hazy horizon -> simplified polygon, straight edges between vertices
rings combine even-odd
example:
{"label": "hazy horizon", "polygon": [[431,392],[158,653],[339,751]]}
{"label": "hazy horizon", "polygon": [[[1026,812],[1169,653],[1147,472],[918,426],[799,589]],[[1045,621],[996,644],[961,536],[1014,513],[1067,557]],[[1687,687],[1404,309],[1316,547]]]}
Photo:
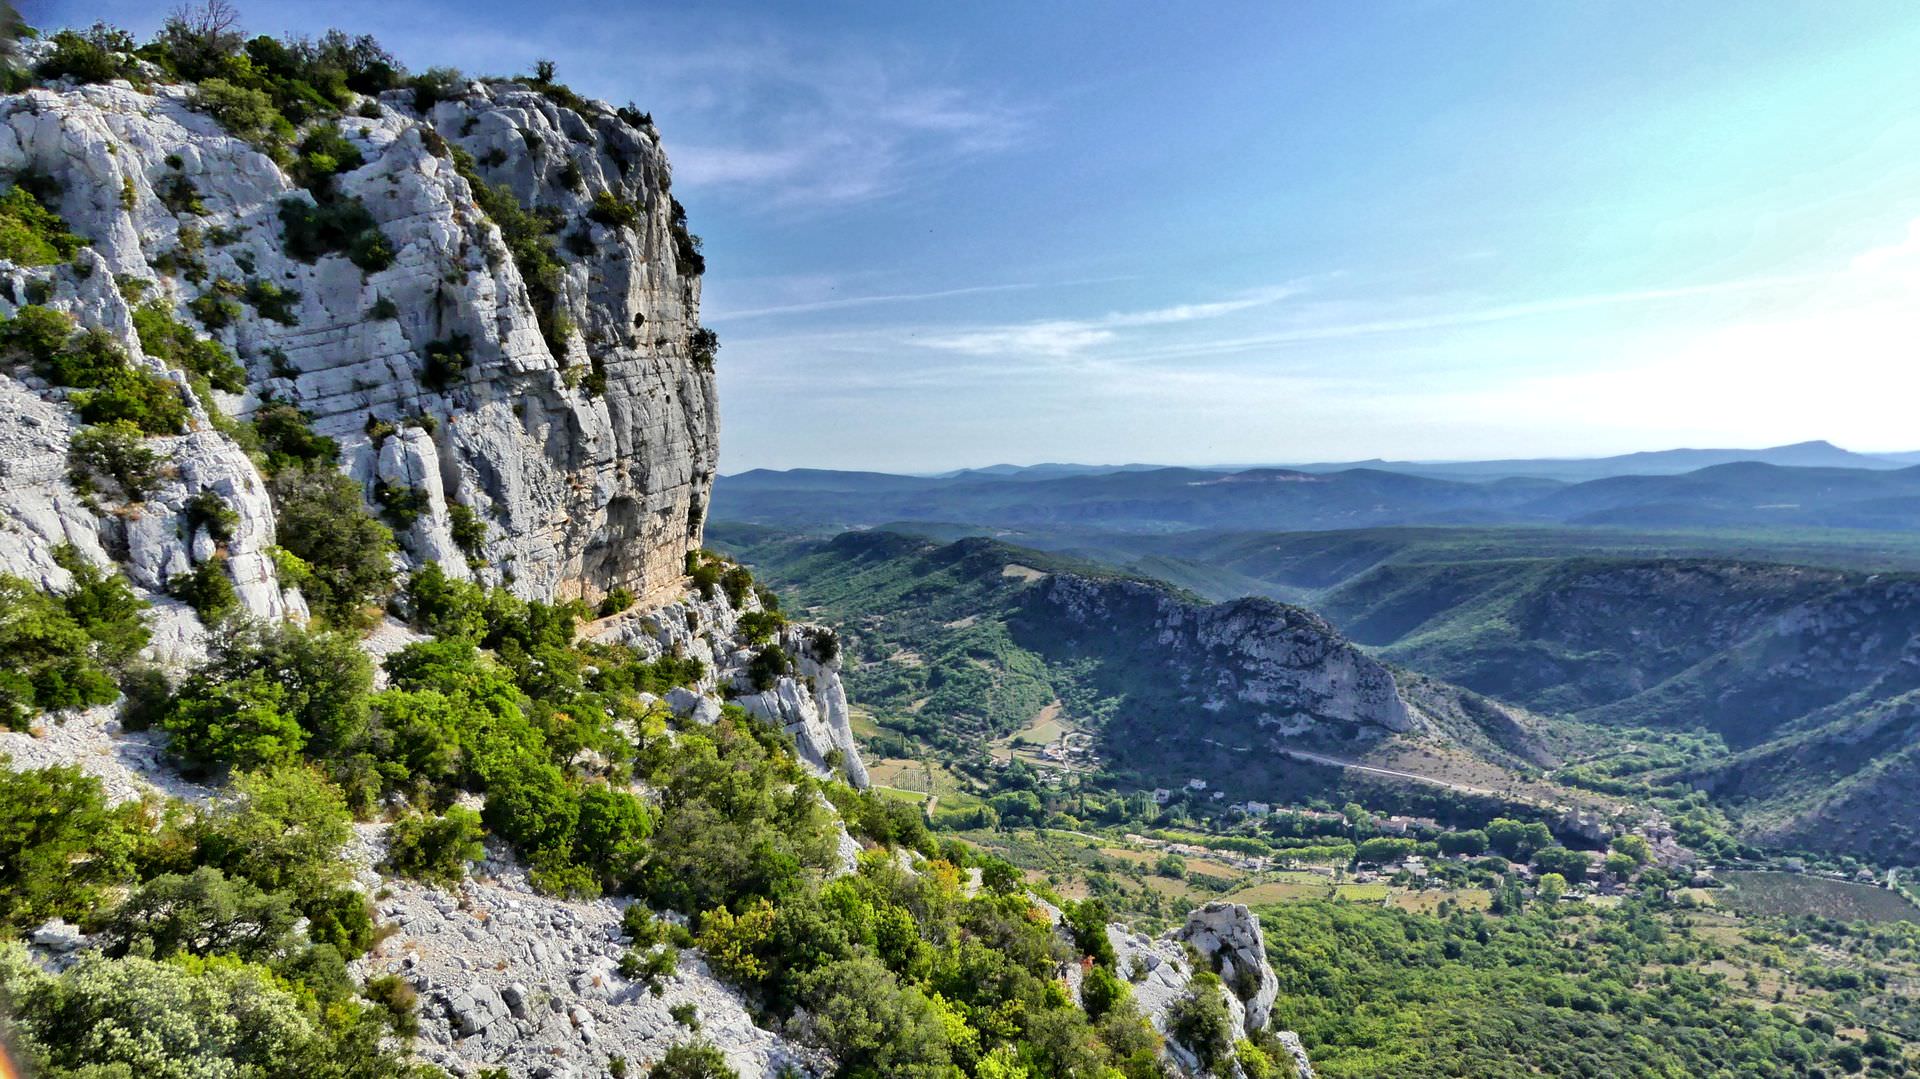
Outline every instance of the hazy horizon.
{"label": "hazy horizon", "polygon": [[[1296,4],[1209,10],[1091,5],[920,7],[852,3],[821,12],[771,4],[627,7],[477,3],[300,5],[250,0],[241,9],[249,33],[371,31],[413,69],[456,64],[473,74],[522,72],[547,56],[579,91],[653,112],[696,231],[706,237],[705,321],[718,331],[723,470],[805,466],[924,472],[1006,460],[1299,461],[1597,456],[1674,446],[1766,446],[1823,438],[1868,452],[1908,446],[1920,324],[1920,122],[1905,105],[1920,93],[1920,8],[1896,3],[1719,5]],[[26,18],[43,27],[108,19],[150,33],[164,13],[159,5],[27,3]]]}

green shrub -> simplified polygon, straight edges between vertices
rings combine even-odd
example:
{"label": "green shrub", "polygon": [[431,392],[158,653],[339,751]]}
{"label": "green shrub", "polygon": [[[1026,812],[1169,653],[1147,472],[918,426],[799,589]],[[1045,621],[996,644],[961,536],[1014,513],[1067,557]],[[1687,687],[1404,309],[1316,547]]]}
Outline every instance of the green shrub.
{"label": "green shrub", "polygon": [[76,487],[91,491],[94,481],[101,479],[111,480],[131,503],[141,501],[157,478],[161,467],[161,457],[145,445],[144,435],[139,426],[131,421],[117,420],[108,423],[84,428],[75,433],[70,443],[71,477]]}
{"label": "green shrub", "polygon": [[228,680],[197,673],[182,682],[159,724],[173,736],[168,748],[190,761],[202,765],[234,764],[244,768],[289,760],[305,745],[307,736],[295,719],[284,712],[285,689],[259,671],[242,678]]}
{"label": "green shrub", "polygon": [[22,579],[0,574],[0,654],[5,657],[0,672],[0,727],[17,726],[41,711],[109,704],[119,695],[113,679],[97,657],[94,641],[58,597],[46,594]]}
{"label": "green shrub", "polygon": [[741,635],[751,643],[770,643],[786,624],[785,618],[776,612],[764,610],[753,610],[741,615],[737,624]]}
{"label": "green shrub", "polygon": [[393,548],[393,537],[388,528],[370,515],[362,503],[359,487],[350,479],[324,466],[284,466],[268,484],[276,507],[281,545],[306,564],[310,572],[308,599],[315,613],[335,625],[359,625],[369,608],[390,593],[394,575],[387,556]]}
{"label": "green shrub", "polygon": [[74,388],[70,401],[85,422],[110,425],[122,420],[144,433],[175,434],[184,432],[189,412],[179,387],[172,381],[133,367],[123,349],[110,336],[99,330],[76,331],[70,316],[30,303],[21,307],[12,318],[0,323],[0,346],[10,359],[30,361],[37,372],[54,384]]}
{"label": "green shrub", "polygon": [[596,195],[587,215],[590,219],[613,228],[634,228],[644,212],[639,205],[621,199],[610,192],[602,192]]}
{"label": "green shrub", "polygon": [[404,487],[380,481],[374,487],[374,501],[380,508],[383,519],[397,532],[405,533],[420,517],[431,509],[429,493],[423,488]]}
{"label": "green shrub", "polygon": [[55,916],[82,922],[93,914],[109,890],[126,882],[131,876],[130,856],[148,827],[137,804],[110,808],[96,779],[73,765],[14,771],[8,758],[0,755],[0,936],[10,936],[30,929]]}
{"label": "green shrub", "polygon": [[239,599],[226,565],[226,557],[216,554],[187,572],[176,574],[168,580],[168,592],[192,607],[203,623],[210,626],[224,620],[240,608]]}
{"label": "green shrub", "polygon": [[18,944],[0,944],[0,997],[10,1001],[18,1052],[30,1059],[47,1063],[46,1074],[66,1076],[339,1075],[396,1077],[411,1074],[412,1065],[379,1044],[383,1022],[370,1008],[324,1007],[311,992],[277,977],[265,967],[236,960],[165,962],[130,956],[118,960],[91,953],[57,976],[41,971]]}
{"label": "green shrub", "polygon": [[392,248],[363,202],[356,197],[332,199],[324,203],[313,203],[297,198],[282,199],[278,214],[283,225],[284,248],[289,256],[310,264],[327,255],[342,254],[366,272],[377,272],[391,266],[394,256]]}
{"label": "green shrub", "polygon": [[803,1033],[832,1054],[842,1067],[851,1071],[871,1070],[874,1074],[941,1074],[948,1065],[950,1056],[947,1028],[940,1009],[916,987],[899,985],[897,977],[874,959],[863,957],[836,961],[803,975],[799,982],[808,1013]]}
{"label": "green shrub", "polygon": [[819,627],[809,632],[808,639],[817,662],[830,665],[839,655],[840,647],[838,636],[831,628]]}
{"label": "green shrub", "polygon": [[334,177],[361,167],[365,163],[361,150],[334,126],[327,124],[313,130],[300,143],[297,158],[291,170],[294,179],[302,186],[319,194],[330,193]]}
{"label": "green shrub", "polygon": [[577,823],[572,849],[575,857],[595,870],[603,885],[610,888],[625,881],[637,872],[654,826],[653,816],[646,806],[628,791],[590,782],[579,791]]}
{"label": "green shrub", "polygon": [[[156,195],[167,210],[175,215],[188,214],[203,216],[208,212],[193,182],[183,173],[173,172],[162,178],[156,185]],[[187,248],[191,254],[193,248]]]}
{"label": "green shrub", "polygon": [[299,323],[294,308],[302,296],[299,292],[284,288],[272,282],[252,278],[245,286],[244,299],[262,317],[290,326]]}
{"label": "green shrub", "polygon": [[[71,575],[72,583],[59,599],[67,613],[92,639],[92,655],[110,667],[121,668],[132,661],[149,640],[150,635],[143,621],[143,613],[150,605],[135,595],[124,577],[111,570],[104,571],[89,562],[71,544],[62,544],[53,550],[54,561]],[[12,648],[0,646],[0,652],[11,654]]]}
{"label": "green shrub", "polygon": [[214,289],[199,296],[187,303],[188,310],[208,329],[220,329],[228,327],[238,320],[244,313],[241,304],[231,293],[238,290],[238,285],[223,278],[215,282]]}
{"label": "green shrub", "polygon": [[189,414],[179,386],[169,379],[127,366],[111,372],[90,388],[76,390],[68,397],[82,420],[90,424],[130,424],[141,432],[151,434],[179,434],[185,431]]}
{"label": "green shrub", "polygon": [[675,199],[670,199],[670,231],[674,242],[676,269],[683,276],[698,276],[704,274],[706,267],[700,238],[688,230],[685,208]]}
{"label": "green shrub", "polygon": [[290,894],[265,892],[246,880],[232,880],[215,868],[203,866],[186,875],[167,874],[155,877],[115,910],[104,931],[107,954],[123,956],[136,949],[143,955],[161,959],[183,953],[195,955],[226,954],[254,960],[271,958],[285,948],[296,920]]}
{"label": "green shrub", "polygon": [[450,888],[455,887],[466,875],[468,865],[484,857],[483,834],[479,813],[454,805],[443,816],[411,815],[395,821],[388,833],[387,868],[399,874]]}
{"label": "green shrub", "polygon": [[1235,1039],[1231,1018],[1222,996],[1218,977],[1202,972],[1194,977],[1190,991],[1172,1005],[1167,1014],[1167,1034],[1190,1050],[1200,1062],[1203,1069],[1210,1071],[1230,1059]]}
{"label": "green shrub", "polygon": [[131,77],[135,70],[130,54],[134,51],[135,41],[124,31],[97,21],[89,29],[82,31],[67,29],[55,33],[50,40],[53,47],[34,69],[40,79],[71,78],[82,84],[102,83]]}
{"label": "green shrub", "polygon": [[1094,966],[1083,978],[1081,986],[1081,999],[1083,1007],[1089,1018],[1098,1021],[1129,997],[1129,986],[1106,966]]}
{"label": "green shrub", "polygon": [[1099,967],[1112,970],[1117,959],[1105,926],[1111,919],[1111,912],[1099,899],[1091,898],[1075,903],[1068,904],[1063,911],[1066,923],[1081,954],[1092,958]]}
{"label": "green shrub", "polygon": [[283,154],[294,133],[292,125],[280,112],[269,95],[260,90],[236,85],[222,78],[213,77],[201,80],[189,100],[189,106],[215,118],[233,135],[255,145],[276,158]]}
{"label": "green shrub", "polygon": [[467,335],[455,334],[446,339],[428,344],[425,349],[422,371],[422,380],[425,385],[437,391],[443,392],[463,377],[471,365],[470,355],[471,339]]}
{"label": "green shrub", "polygon": [[486,522],[468,505],[461,503],[447,503],[447,517],[453,531],[453,543],[467,554],[468,563],[480,560],[480,552],[486,543]]}
{"label": "green shrub", "polygon": [[725,1055],[712,1045],[697,1041],[675,1043],[648,1071],[648,1079],[739,1079],[739,1075],[727,1062]]}
{"label": "green shrub", "polygon": [[598,616],[604,618],[625,611],[633,606],[636,597],[625,587],[616,587],[603,597],[596,611]]}
{"label": "green shrub", "polygon": [[265,467],[270,476],[292,469],[327,469],[338,460],[339,450],[336,440],[315,433],[310,426],[310,418],[295,406],[284,402],[269,402],[261,406],[253,415],[251,424],[265,459]]}
{"label": "green shrub", "polygon": [[370,312],[370,317],[376,320],[391,320],[397,318],[399,314],[398,305],[388,297],[383,295],[378,297]]}
{"label": "green shrub", "polygon": [[760,647],[749,662],[747,672],[750,683],[754,691],[763,692],[773,689],[781,677],[791,673],[793,666],[792,660],[784,650],[777,645],[769,644]]}
{"label": "green shrub", "polygon": [[690,1001],[684,1001],[671,1006],[669,1010],[670,1016],[677,1024],[692,1031],[698,1031],[700,1027],[697,1004]]}
{"label": "green shrub", "polygon": [[415,111],[424,114],[441,101],[456,99],[464,94],[467,82],[464,77],[456,68],[436,67],[409,79],[405,85],[413,91],[413,107]]}
{"label": "green shrub", "polygon": [[27,266],[49,265],[69,260],[87,243],[85,239],[69,232],[60,216],[42,205],[25,187],[15,184],[0,195],[0,257]]}
{"label": "green shrub", "polygon": [[151,300],[133,310],[133,320],[142,348],[148,355],[205,378],[215,387],[229,393],[242,393],[246,387],[244,368],[219,343],[199,336],[190,327],[174,318],[163,300]]}
{"label": "green shrub", "polygon": [[410,1039],[418,1033],[417,993],[405,979],[395,974],[380,974],[367,980],[362,992],[365,997],[383,1010],[393,1033],[403,1040]]}
{"label": "green shrub", "polygon": [[[194,863],[218,868],[230,878],[246,880],[266,892],[289,892],[297,909],[307,914],[337,903],[337,893],[348,880],[350,869],[339,853],[352,834],[351,819],[342,792],[310,765],[289,763],[235,775],[231,788],[232,797],[193,822]],[[364,912],[364,896],[352,901]],[[329,919],[338,923],[343,917],[334,913]]]}
{"label": "green shrub", "polygon": [[231,542],[240,519],[237,511],[218,493],[210,489],[203,489],[190,498],[184,507],[189,530],[205,528],[212,539],[219,543]]}
{"label": "green shrub", "polygon": [[697,369],[704,371],[713,371],[715,358],[719,347],[717,333],[705,327],[696,327],[688,341],[689,356]]}

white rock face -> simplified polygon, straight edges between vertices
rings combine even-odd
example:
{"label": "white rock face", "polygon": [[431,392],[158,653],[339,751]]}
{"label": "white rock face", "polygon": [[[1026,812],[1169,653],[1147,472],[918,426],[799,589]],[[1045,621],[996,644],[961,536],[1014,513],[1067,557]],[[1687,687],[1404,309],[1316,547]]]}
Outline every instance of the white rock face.
{"label": "white rock face", "polygon": [[[340,254],[302,263],[284,250],[280,205],[314,198],[268,157],[188,107],[189,91],[164,85],[144,94],[124,84],[31,90],[0,99],[0,175],[40,174],[61,187],[56,209],[92,245],[74,267],[0,268],[0,315],[34,297],[112,335],[141,366],[186,381],[140,350],[126,296],[162,300],[191,326],[186,304],[219,288],[266,284],[293,293],[288,324],[247,305],[214,335],[248,366],[248,393],[217,402],[242,418],[270,396],[295,403],[342,446],[346,469],[372,494],[376,482],[418,492],[422,512],[402,540],[409,563],[436,560],[460,576],[467,560],[453,540],[451,504],[468,506],[485,526],[484,575],[534,599],[597,598],[622,586],[652,606],[679,594],[685,553],[699,544],[718,444],[712,373],[689,350],[698,315],[699,283],[678,247],[668,165],[651,128],[635,128],[600,104],[578,114],[521,85],[482,85],[420,117],[406,93],[389,94],[377,117],[347,115],[336,122],[366,162],[335,181],[341,196],[361,199],[395,254],[391,266],[369,274]],[[211,401],[194,401],[195,431],[153,443],[176,473],[134,513],[94,514],[64,482],[72,420],[59,391],[8,378],[0,381],[1,570],[57,581],[49,552],[60,541],[123,562],[136,583],[152,592],[214,551],[209,539],[188,534],[179,510],[199,490],[217,491],[242,515],[238,534],[224,552],[244,605],[260,617],[300,617],[305,605],[280,589],[265,551],[275,536],[264,484],[240,447],[210,428]],[[564,223],[554,250],[559,269],[533,289],[452,158],[451,145],[471,151],[479,176]],[[596,199],[633,210],[631,224],[608,225],[587,216]],[[434,377],[426,375],[426,353],[437,342],[459,359]],[[377,440],[369,426],[417,423]]]}

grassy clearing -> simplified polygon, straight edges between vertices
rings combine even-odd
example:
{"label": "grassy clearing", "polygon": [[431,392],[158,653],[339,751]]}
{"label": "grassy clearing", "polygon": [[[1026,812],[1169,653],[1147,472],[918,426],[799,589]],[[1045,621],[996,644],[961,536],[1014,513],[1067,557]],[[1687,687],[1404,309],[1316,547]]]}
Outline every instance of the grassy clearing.
{"label": "grassy clearing", "polygon": [[1491,905],[1492,893],[1483,888],[1465,888],[1456,890],[1437,889],[1414,892],[1395,892],[1390,898],[1390,902],[1400,909],[1415,913],[1433,913],[1447,900],[1452,900],[1457,907],[1468,910],[1486,910]]}
{"label": "grassy clearing", "polygon": [[895,758],[883,758],[867,762],[869,778],[875,786],[883,786],[926,793],[931,785],[925,765],[918,761]]}

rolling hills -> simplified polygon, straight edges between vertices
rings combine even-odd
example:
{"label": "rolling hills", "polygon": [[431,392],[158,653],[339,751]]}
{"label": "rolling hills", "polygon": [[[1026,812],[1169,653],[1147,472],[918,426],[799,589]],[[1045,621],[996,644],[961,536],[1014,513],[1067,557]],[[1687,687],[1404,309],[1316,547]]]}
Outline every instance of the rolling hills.
{"label": "rolling hills", "polygon": [[[1601,754],[1648,731],[1706,738],[1713,751],[1632,777],[1648,789],[1703,791],[1745,839],[1777,848],[1844,851],[1893,863],[1919,860],[1920,771],[1920,574],[1882,569],[1914,560],[1896,539],[1824,548],[1816,537],[1636,533],[1599,529],[1384,529],[1342,532],[1137,537],[1139,545],[1095,536],[1074,553],[1044,552],[977,537],[948,542],[878,530],[816,541],[761,527],[716,524],[715,541],[761,566],[801,601],[847,624],[856,648],[879,663],[849,673],[851,690],[890,723],[956,747],[1007,734],[1053,699],[1102,730],[1115,759],[1147,776],[1198,774],[1200,744],[1248,745],[1229,715],[1201,707],[1190,678],[1138,642],[1169,640],[1155,619],[1136,615],[1123,631],[1101,633],[1035,598],[1048,593],[1006,567],[1105,581],[1108,593],[1132,592],[1157,577],[1160,595],[1179,596],[1182,577],[1221,587],[1241,579],[1305,601],[1334,630],[1395,667],[1546,718],[1548,741]],[[1454,742],[1504,766],[1544,760],[1532,727],[1474,720],[1447,726]],[[1179,600],[1199,611],[1295,610],[1260,597],[1204,606],[1190,593]],[[1179,663],[1213,670],[1218,648],[1169,652]],[[1123,572],[1083,556],[1134,553]],[[1716,546],[1741,546],[1773,557],[1716,556]]]}
{"label": "rolling hills", "polygon": [[1322,471],[1264,468],[1235,471],[1169,468],[1100,472],[1042,471],[919,477],[860,472],[758,470],[720,478],[715,485],[713,515],[719,519],[825,532],[912,520],[955,521],[990,528],[1148,535],[1197,530],[1297,531],[1354,529],[1398,525],[1483,525],[1506,524],[1610,526],[1644,529],[1827,529],[1920,532],[1920,467],[1808,467],[1741,460],[1669,475],[1617,475],[1574,483],[1518,475],[1476,481],[1366,467]]}

